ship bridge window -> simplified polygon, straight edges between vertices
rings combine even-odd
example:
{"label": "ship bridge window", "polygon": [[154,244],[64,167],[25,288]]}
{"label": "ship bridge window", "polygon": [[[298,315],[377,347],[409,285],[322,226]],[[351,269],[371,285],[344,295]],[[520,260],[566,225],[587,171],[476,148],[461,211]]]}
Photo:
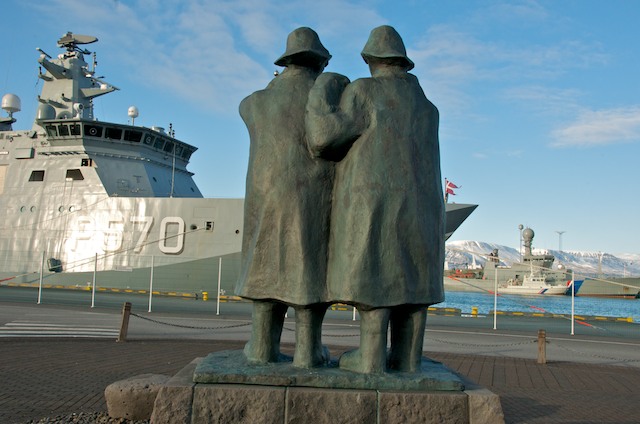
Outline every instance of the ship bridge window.
{"label": "ship bridge window", "polygon": [[69,134],[69,127],[66,125],[59,125],[58,128],[58,132],[60,136],[68,136]]}
{"label": "ship bridge window", "polygon": [[154,138],[152,135],[148,134],[146,134],[144,140],[144,144],[151,145],[153,144]]}
{"label": "ship bridge window", "polygon": [[169,153],[173,151],[174,143],[170,142],[167,142],[164,146],[163,151]]}
{"label": "ship bridge window", "polygon": [[138,131],[129,130],[125,130],[124,134],[124,138],[126,141],[135,142],[140,142],[142,138],[142,132]]}
{"label": "ship bridge window", "polygon": [[84,180],[84,178],[80,169],[68,169],[66,172],[66,177],[67,179],[76,180]]}
{"label": "ship bridge window", "polygon": [[179,145],[176,145],[175,150],[175,155],[177,156],[181,156],[183,152],[183,147]]}
{"label": "ship bridge window", "polygon": [[84,127],[84,131],[85,135],[88,135],[94,137],[102,137],[103,129],[101,126],[85,124]]}
{"label": "ship bridge window", "polygon": [[159,149],[161,149],[164,143],[164,140],[160,138],[157,138],[154,144],[154,148]]}
{"label": "ship bridge window", "polygon": [[47,125],[46,128],[47,133],[49,137],[57,137],[58,135],[57,129],[56,126],[52,125]]}
{"label": "ship bridge window", "polygon": [[81,135],[80,124],[70,124],[69,126],[71,136],[72,135],[77,136]]}
{"label": "ship bridge window", "polygon": [[120,140],[122,136],[122,129],[118,128],[107,127],[105,133],[105,138],[116,140]]}
{"label": "ship bridge window", "polygon": [[33,170],[29,178],[29,181],[44,181],[45,170]]}
{"label": "ship bridge window", "polygon": [[189,149],[185,149],[182,155],[183,158],[188,161],[193,152],[193,151]]}

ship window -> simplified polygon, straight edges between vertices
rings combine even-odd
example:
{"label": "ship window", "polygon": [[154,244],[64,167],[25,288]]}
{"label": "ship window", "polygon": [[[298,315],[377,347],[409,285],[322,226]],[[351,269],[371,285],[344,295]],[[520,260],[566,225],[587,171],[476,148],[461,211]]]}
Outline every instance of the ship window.
{"label": "ship window", "polygon": [[154,148],[159,149],[161,149],[164,143],[164,140],[160,138],[157,138],[154,144]]}
{"label": "ship window", "polygon": [[58,131],[60,136],[68,136],[69,134],[69,127],[66,125],[59,125],[58,127]]}
{"label": "ship window", "polygon": [[181,156],[183,151],[183,147],[179,145],[176,145],[175,150],[176,157],[177,156]]}
{"label": "ship window", "polygon": [[77,136],[81,135],[80,126],[80,124],[71,124],[70,126],[69,124],[70,130],[70,134],[73,135]]}
{"label": "ship window", "polygon": [[163,150],[169,153],[173,151],[173,149],[174,143],[170,142],[167,142],[164,146]]}
{"label": "ship window", "polygon": [[100,126],[84,124],[84,129],[85,135],[88,135],[94,137],[102,137],[103,128]]}
{"label": "ship window", "polygon": [[84,180],[84,178],[80,169],[70,169],[66,171],[66,177],[67,179],[78,180]]}
{"label": "ship window", "polygon": [[142,132],[138,131],[126,130],[124,133],[124,139],[131,142],[140,142],[142,138]]}
{"label": "ship window", "polygon": [[115,128],[107,127],[105,133],[105,138],[117,140],[120,140],[122,136],[122,130],[118,128]]}
{"label": "ship window", "polygon": [[144,143],[148,145],[152,145],[154,138],[154,137],[149,134],[147,134],[144,139]]}
{"label": "ship window", "polygon": [[45,170],[33,170],[29,178],[29,181],[44,181]]}
{"label": "ship window", "polygon": [[57,129],[54,125],[48,125],[47,124],[46,129],[48,136],[53,137],[57,137],[58,134]]}
{"label": "ship window", "polygon": [[185,160],[189,160],[190,157],[193,152],[193,151],[189,149],[185,149],[182,155],[182,156]]}

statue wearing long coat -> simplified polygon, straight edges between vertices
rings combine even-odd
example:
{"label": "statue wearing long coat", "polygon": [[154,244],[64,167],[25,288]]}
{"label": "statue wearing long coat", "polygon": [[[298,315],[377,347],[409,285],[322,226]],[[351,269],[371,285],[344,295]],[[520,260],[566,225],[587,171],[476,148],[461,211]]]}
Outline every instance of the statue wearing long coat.
{"label": "statue wearing long coat", "polygon": [[[332,207],[327,284],[330,300],[354,304],[366,308],[389,307],[405,304],[427,305],[443,301],[444,219],[444,205],[441,184],[438,133],[438,110],[424,95],[416,77],[397,67],[380,70],[370,78],[359,79],[348,85],[342,94],[338,111],[329,115],[323,115],[311,107],[307,116],[307,126],[313,131],[309,136],[311,149],[319,156],[337,160]],[[318,79],[308,104],[322,103],[317,99],[332,92],[324,88],[335,83],[335,74],[324,74]]]}
{"label": "statue wearing long coat", "polygon": [[307,305],[326,301],[326,266],[333,169],[333,164],[313,158],[307,148],[304,123],[305,104],[317,73],[303,67],[288,67],[263,90],[254,93],[241,102],[240,113],[249,131],[251,141],[246,190],[241,272],[236,287],[236,295],[255,300],[276,300],[292,305]]}

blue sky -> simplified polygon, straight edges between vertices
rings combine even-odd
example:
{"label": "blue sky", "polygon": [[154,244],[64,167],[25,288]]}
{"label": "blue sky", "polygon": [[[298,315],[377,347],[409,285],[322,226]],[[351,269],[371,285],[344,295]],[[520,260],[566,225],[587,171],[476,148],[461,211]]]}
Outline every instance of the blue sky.
{"label": "blue sky", "polygon": [[563,250],[602,251],[612,253],[640,253],[640,193],[639,184],[640,142],[640,26],[640,2],[579,0],[548,1],[400,0],[396,1],[298,0],[294,2],[247,0],[120,0],[10,0],[3,2],[3,38],[0,49],[0,94],[15,93],[23,99],[15,129],[30,129],[36,108],[38,47],[52,55],[60,53],[55,41],[67,31],[99,37],[99,42],[86,47],[98,53],[98,74],[121,90],[96,100],[95,112],[100,120],[125,123],[129,106],[136,105],[141,112],[136,125],[174,127],[177,138],[199,147],[189,167],[205,197],[243,197],[249,140],[237,110],[240,99],[265,86],[277,68],[272,62],[284,52],[287,33],[299,26],[314,27],[333,57],[326,70],[345,74],[352,80],[369,74],[359,54],[372,28],[385,23],[394,26],[403,37],[426,95],[441,110],[440,134],[442,174],[461,187],[453,201],[481,205],[453,236],[452,240],[477,240],[517,247],[519,223],[536,230],[535,247],[558,249],[560,230]]}

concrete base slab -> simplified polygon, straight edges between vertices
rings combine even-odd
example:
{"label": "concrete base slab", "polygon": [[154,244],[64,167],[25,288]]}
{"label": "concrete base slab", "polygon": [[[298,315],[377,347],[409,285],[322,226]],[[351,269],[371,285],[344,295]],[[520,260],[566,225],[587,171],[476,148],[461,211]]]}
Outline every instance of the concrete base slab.
{"label": "concrete base slab", "polygon": [[151,419],[151,424],[170,423],[180,424],[211,423],[265,423],[274,424],[356,422],[374,423],[378,424],[439,422],[471,424],[488,423],[504,423],[499,397],[491,392],[468,381],[463,382],[464,390],[435,390],[411,391],[376,389],[356,389],[313,387],[227,383],[195,383],[197,369],[203,369],[203,360],[198,358],[173,377],[159,392]]}
{"label": "concrete base slab", "polygon": [[194,375],[194,383],[218,383],[264,385],[273,386],[355,389],[395,390],[408,391],[464,391],[464,384],[458,376],[440,363],[426,358],[422,358],[422,373],[387,372],[383,374],[371,375],[342,370],[338,366],[337,361],[332,361],[328,366],[309,369],[294,368],[290,361],[261,365],[249,364],[241,350],[213,352],[197,365]]}

